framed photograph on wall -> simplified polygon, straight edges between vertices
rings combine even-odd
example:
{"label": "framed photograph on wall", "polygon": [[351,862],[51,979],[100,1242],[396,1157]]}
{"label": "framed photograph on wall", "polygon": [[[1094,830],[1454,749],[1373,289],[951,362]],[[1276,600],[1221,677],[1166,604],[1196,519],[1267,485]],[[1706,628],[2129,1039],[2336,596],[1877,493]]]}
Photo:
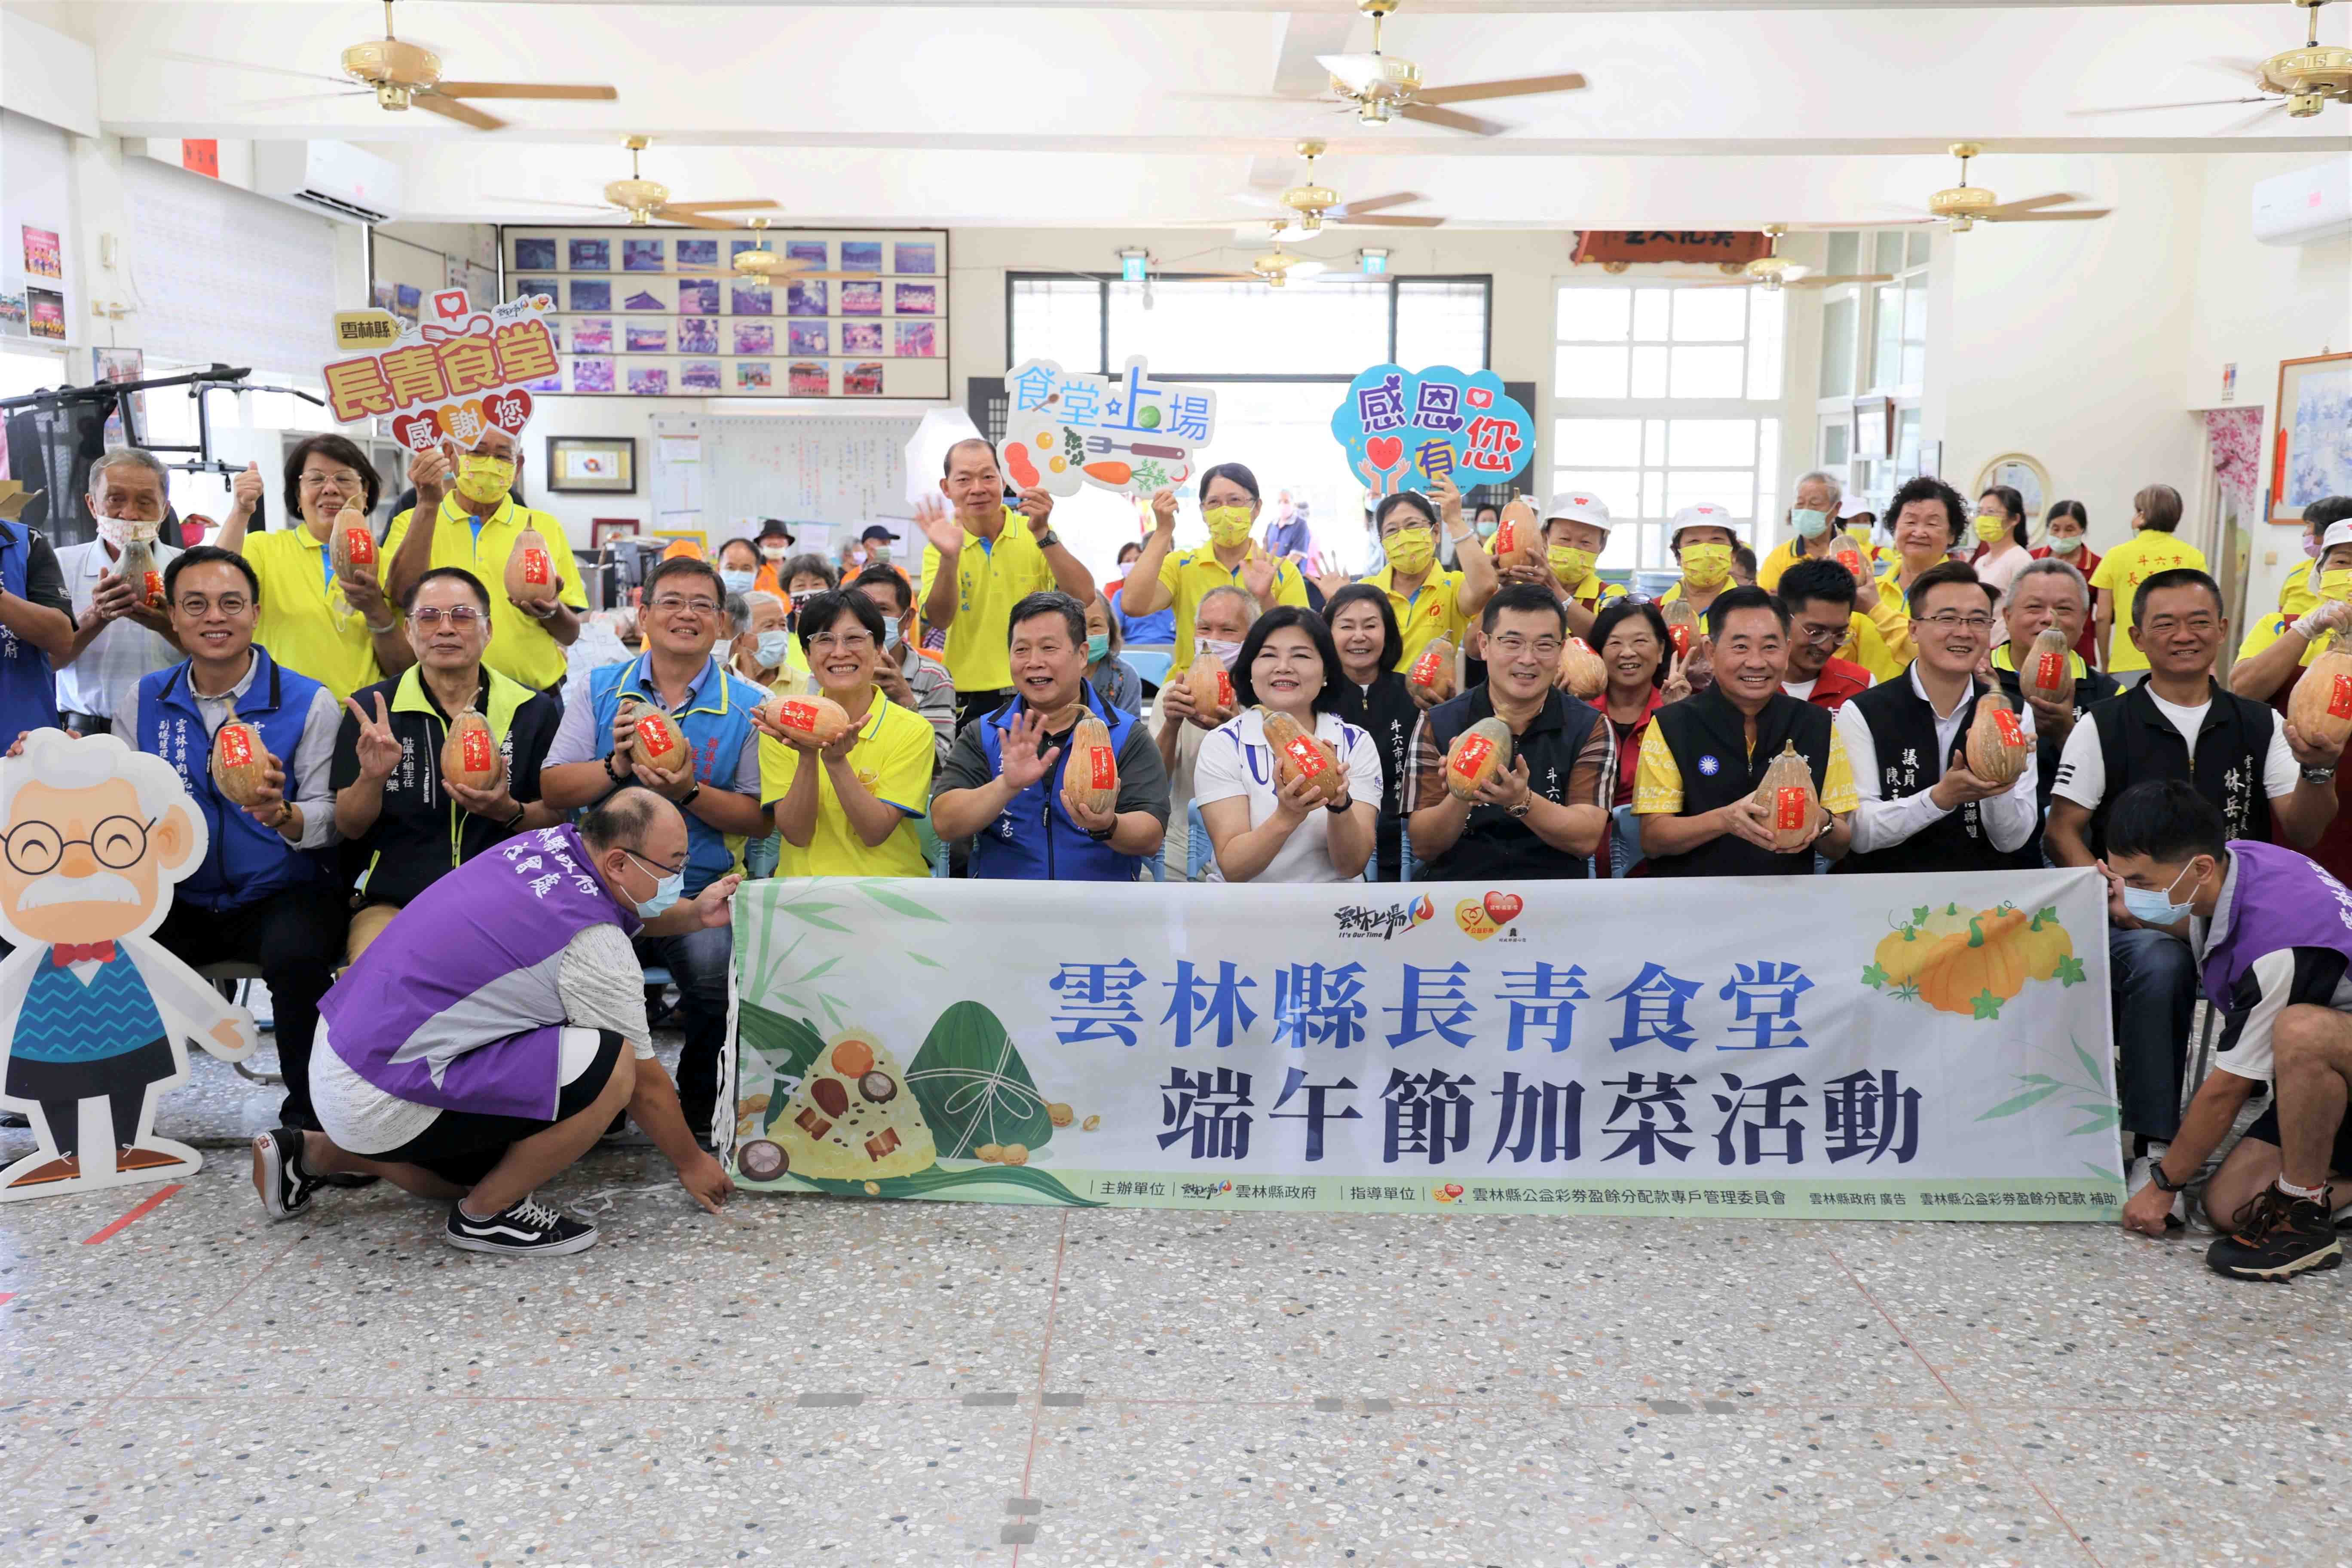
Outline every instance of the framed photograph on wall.
{"label": "framed photograph on wall", "polygon": [[2046,504],[2054,498],[2047,470],[2035,459],[2022,453],[2010,453],[1995,458],[1983,466],[1971,490],[1962,499],[1972,502],[1987,489],[1998,485],[2016,489],[2021,497],[2023,512],[2030,522],[2042,518]]}
{"label": "framed photograph on wall", "polygon": [[637,519],[596,518],[592,521],[592,548],[602,550],[620,540],[635,537],[640,533],[641,524]]}
{"label": "framed photograph on wall", "polygon": [[1853,456],[1864,458],[1885,458],[1894,457],[1895,438],[1895,405],[1892,396],[1878,395],[1857,398],[1853,405]]}
{"label": "framed photograph on wall", "polygon": [[635,437],[547,437],[546,466],[549,489],[562,493],[635,493]]}
{"label": "framed photograph on wall", "polygon": [[2274,416],[2276,430],[2268,520],[2274,524],[2301,523],[2305,506],[2329,496],[2352,494],[2352,352],[2282,361]]}

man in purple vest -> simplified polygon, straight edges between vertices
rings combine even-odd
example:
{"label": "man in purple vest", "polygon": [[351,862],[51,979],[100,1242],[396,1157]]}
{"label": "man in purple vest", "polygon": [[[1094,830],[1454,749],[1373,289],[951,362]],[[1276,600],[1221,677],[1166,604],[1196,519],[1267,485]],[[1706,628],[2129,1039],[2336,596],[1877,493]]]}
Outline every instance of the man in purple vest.
{"label": "man in purple vest", "polygon": [[323,1131],[281,1127],[255,1140],[254,1184],[272,1218],[300,1213],[329,1173],[376,1174],[420,1196],[451,1201],[445,1238],[458,1248],[511,1255],[563,1255],[594,1245],[596,1228],[535,1201],[535,1189],[573,1164],[625,1108],[675,1164],[688,1193],[714,1215],[733,1188],[723,1169],[688,1131],[674,1086],[653,1055],[633,936],[677,934],[726,925],[738,877],[719,878],[691,902],[679,901],[688,837],[679,812],[654,791],[634,786],[617,792],[569,825],[521,834],[449,871],[407,905],[323,999],[310,1089]]}
{"label": "man in purple vest", "polygon": [[2230,1131],[2243,1102],[2268,1085],[2274,1101],[2249,1129],[2205,1186],[2205,1207],[2223,1234],[2207,1251],[2209,1266],[2230,1277],[2274,1280],[2342,1263],[2328,1184],[2352,1176],[2352,1129],[2345,1115],[2352,1071],[2352,892],[2308,858],[2284,847],[2226,838],[2222,816],[2191,783],[2171,780],[2142,782],[2116,798],[2107,827],[2105,870],[2115,900],[2143,923],[2168,927],[2186,918],[2206,997],[2226,1018],[2211,1072],[2200,1085],[2167,1153],[2149,1166],[2150,1180],[2124,1207],[2126,1227],[2156,1237],[2167,1233],[2179,1194]]}

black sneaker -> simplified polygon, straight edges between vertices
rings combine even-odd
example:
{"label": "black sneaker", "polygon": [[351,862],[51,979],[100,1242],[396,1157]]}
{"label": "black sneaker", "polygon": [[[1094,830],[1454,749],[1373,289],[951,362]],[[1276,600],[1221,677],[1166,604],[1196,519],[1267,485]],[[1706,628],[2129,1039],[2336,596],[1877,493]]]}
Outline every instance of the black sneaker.
{"label": "black sneaker", "polygon": [[524,1198],[491,1218],[478,1220],[465,1215],[460,1206],[453,1204],[446,1225],[446,1240],[458,1248],[490,1253],[514,1255],[560,1255],[582,1251],[596,1244],[598,1233],[594,1225],[572,1218],[537,1201],[535,1195]]}
{"label": "black sneaker", "polygon": [[2234,1232],[2211,1244],[2206,1260],[2215,1271],[2240,1279],[2282,1280],[2305,1271],[2335,1268],[2343,1262],[2343,1253],[2326,1202],[2294,1198],[2273,1186],[2265,1188],[2245,1209]]}
{"label": "black sneaker", "polygon": [[253,1138],[252,1181],[271,1219],[290,1218],[308,1207],[321,1183],[303,1165],[304,1132],[287,1125]]}

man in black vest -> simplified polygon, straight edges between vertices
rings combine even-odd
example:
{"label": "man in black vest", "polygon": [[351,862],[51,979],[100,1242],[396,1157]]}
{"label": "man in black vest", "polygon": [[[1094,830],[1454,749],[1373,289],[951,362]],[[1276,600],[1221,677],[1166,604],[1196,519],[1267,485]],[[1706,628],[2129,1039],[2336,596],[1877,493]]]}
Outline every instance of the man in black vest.
{"label": "man in black vest", "polygon": [[[2115,678],[2089,668],[2074,649],[2091,614],[2091,590],[2079,570],[2063,560],[2046,558],[2031,561],[2013,580],[2003,611],[2008,641],[1993,650],[1990,662],[2005,695],[2021,713],[2031,711],[2037,744],[2035,777],[2039,805],[2032,832],[2011,860],[2020,868],[2037,869],[2044,866],[2042,817],[2047,815],[2063,746],[2078,721],[2094,705],[2119,693]],[[2054,626],[2068,641],[2063,657],[2074,683],[2071,703],[2054,703],[2024,694],[2018,662],[2034,658],[2033,643],[2042,632]]]}
{"label": "man in black vest", "polygon": [[[1566,613],[1554,592],[1530,584],[1512,584],[1490,597],[1481,615],[1488,681],[1426,712],[1416,731],[1405,805],[1412,852],[1423,862],[1423,879],[1583,879],[1608,827],[1605,783],[1613,776],[1612,752],[1598,712],[1553,687],[1567,633]],[[1454,797],[1444,785],[1444,760],[1454,740],[1473,723],[1497,717],[1513,731],[1513,764],[1481,785],[1475,805]]]}
{"label": "man in black vest", "polygon": [[2143,924],[2125,910],[2118,881],[2104,861],[2105,816],[2116,796],[2148,780],[2185,779],[2222,815],[2228,838],[2270,843],[2275,835],[2298,849],[2315,843],[2336,812],[2334,776],[2339,752],[2314,743],[2280,721],[2267,706],[2231,693],[2211,679],[2211,667],[2228,629],[2219,586],[2202,571],[2178,569],[2152,574],[2137,589],[2128,635],[2149,660],[2148,679],[2093,708],[2063,745],[2046,830],[2046,848],[2059,866],[2098,867],[2109,879],[2111,995],[2121,1073],[2122,1126],[2133,1151],[2127,1191],[2145,1181],[2145,1163],[2162,1159],[2179,1125],[2179,1100],[2196,991],[2186,918],[2167,928]]}
{"label": "man in black vest", "polygon": [[[1834,861],[1850,847],[1855,792],[1847,760],[1830,712],[1784,693],[1790,621],[1780,601],[1759,588],[1739,587],[1721,592],[1706,612],[1717,681],[1711,688],[1659,710],[1644,737],[1636,769],[1634,811],[1641,819],[1642,847],[1654,875],[1810,875],[1816,852]],[[1775,848],[1773,812],[1752,799],[1770,763],[1790,744],[1805,759],[1820,805],[1807,840],[1786,849]]]}
{"label": "man in black vest", "polygon": [[[1853,852],[1837,865],[1840,872],[1866,873],[1989,869],[2006,868],[2038,823],[2034,764],[2030,752],[2023,771],[2010,784],[1992,783],[1970,771],[1962,750],[1981,697],[1992,689],[1974,675],[1989,652],[1997,592],[1964,563],[1947,562],[1929,567],[1915,580],[1906,597],[1916,658],[1902,676],[1850,698],[1835,718],[1857,789]],[[2020,742],[2032,739],[2029,714],[2011,719]]]}

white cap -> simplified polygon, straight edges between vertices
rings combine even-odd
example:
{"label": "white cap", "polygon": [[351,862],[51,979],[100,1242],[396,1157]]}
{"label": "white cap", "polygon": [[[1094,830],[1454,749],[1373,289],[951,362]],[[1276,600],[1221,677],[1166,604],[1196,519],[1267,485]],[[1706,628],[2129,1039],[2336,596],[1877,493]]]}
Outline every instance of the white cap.
{"label": "white cap", "polygon": [[2337,521],[2329,525],[2321,540],[2320,552],[2323,557],[2330,550],[2340,545],[2352,545],[2352,520]]}
{"label": "white cap", "polygon": [[1544,521],[1567,520],[1584,523],[1608,531],[1612,525],[1609,509],[1597,496],[1583,492],[1563,492],[1553,497],[1543,515]]}
{"label": "white cap", "polygon": [[1872,503],[1864,497],[1858,494],[1847,493],[1843,496],[1838,513],[1839,520],[1843,521],[1866,514],[1875,517],[1876,513]]}
{"label": "white cap", "polygon": [[1672,519],[1670,539],[1672,548],[1679,549],[1682,533],[1687,527],[1700,526],[1720,528],[1732,534],[1735,541],[1738,540],[1738,527],[1726,509],[1716,503],[1699,503],[1679,510]]}

